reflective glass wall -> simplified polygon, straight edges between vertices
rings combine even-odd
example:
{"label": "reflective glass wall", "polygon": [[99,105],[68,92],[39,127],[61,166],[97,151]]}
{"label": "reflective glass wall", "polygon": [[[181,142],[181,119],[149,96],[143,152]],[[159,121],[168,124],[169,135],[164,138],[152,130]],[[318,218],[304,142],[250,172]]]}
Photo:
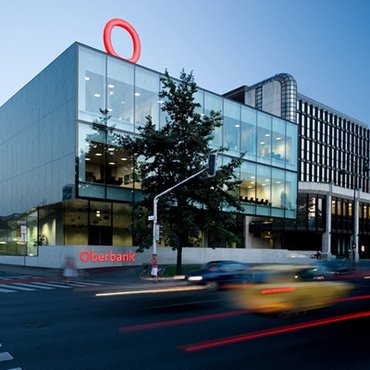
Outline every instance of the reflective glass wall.
{"label": "reflective glass wall", "polygon": [[[78,157],[79,161],[78,186],[78,194],[84,197],[115,200],[134,201],[135,196],[139,196],[140,182],[134,170],[134,164],[125,151],[114,144],[114,132],[136,135],[140,126],[144,125],[146,116],[151,115],[154,123],[159,127],[165,120],[165,115],[160,109],[162,103],[158,96],[161,87],[160,74],[84,46],[79,45],[78,79]],[[201,105],[200,113],[208,114],[211,110],[223,112],[223,125],[214,132],[212,143],[214,149],[223,146],[229,148],[222,156],[226,158],[243,156],[244,161],[238,173],[241,182],[239,195],[246,214],[280,217],[295,218],[296,213],[297,183],[297,125],[224,98],[199,88],[195,98]]]}

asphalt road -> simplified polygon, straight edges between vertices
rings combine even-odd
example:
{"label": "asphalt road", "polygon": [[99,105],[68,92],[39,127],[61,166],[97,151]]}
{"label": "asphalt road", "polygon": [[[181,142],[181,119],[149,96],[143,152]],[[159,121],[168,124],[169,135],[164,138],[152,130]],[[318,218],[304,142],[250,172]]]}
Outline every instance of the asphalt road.
{"label": "asphalt road", "polygon": [[[182,291],[153,293],[167,287],[166,283],[144,286],[153,292],[144,294],[137,293],[143,286],[126,283],[107,275],[101,274],[90,279],[90,283],[100,281],[97,285],[83,285],[88,279],[67,288],[39,289],[0,294],[0,369],[44,370],[147,369],[180,370],[199,369],[251,369],[255,370],[276,369],[333,369],[340,370],[349,369],[370,370],[369,335],[370,322],[368,297],[358,300],[344,302],[335,307],[301,316],[288,318],[266,317],[251,314],[233,305],[228,292]],[[365,312],[364,317],[351,317],[347,315]],[[50,278],[36,283],[47,287]],[[95,295],[103,293],[119,293],[114,295]],[[367,292],[363,291],[360,294],[363,298]]]}

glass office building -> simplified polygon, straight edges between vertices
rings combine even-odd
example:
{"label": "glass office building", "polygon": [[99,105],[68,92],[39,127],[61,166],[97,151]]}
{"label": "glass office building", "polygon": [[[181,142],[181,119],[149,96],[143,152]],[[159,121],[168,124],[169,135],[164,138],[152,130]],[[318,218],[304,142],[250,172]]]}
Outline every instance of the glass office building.
{"label": "glass office building", "polygon": [[282,248],[290,249],[321,250],[326,256],[351,257],[354,252],[357,258],[370,258],[370,174],[369,170],[370,138],[370,130],[366,124],[297,92],[296,83],[293,77],[287,74],[280,74],[251,86],[243,86],[224,95],[239,102],[250,104],[259,109],[292,121],[296,121],[299,128],[298,201],[297,221],[261,219],[250,222],[250,231],[257,237],[269,237],[280,239]]}
{"label": "glass office building", "polygon": [[[145,117],[150,115],[158,128],[165,123],[166,115],[161,109],[162,102],[158,96],[161,86],[161,74],[80,44],[76,42],[0,108],[0,254],[37,254],[38,246],[67,245],[95,245],[128,246],[133,244],[130,229],[132,205],[142,198],[141,186],[132,160],[124,148],[116,146],[115,134],[139,135],[139,127],[145,125]],[[297,158],[298,126],[294,123],[199,88],[195,98],[201,105],[199,114],[206,114],[213,110],[223,112],[223,125],[214,132],[212,143],[214,150],[223,145],[229,148],[219,159],[219,165],[226,163],[233,157],[245,153],[243,162],[237,174],[241,181],[239,197],[244,211],[238,216],[254,215],[294,220],[296,216],[297,190]]]}

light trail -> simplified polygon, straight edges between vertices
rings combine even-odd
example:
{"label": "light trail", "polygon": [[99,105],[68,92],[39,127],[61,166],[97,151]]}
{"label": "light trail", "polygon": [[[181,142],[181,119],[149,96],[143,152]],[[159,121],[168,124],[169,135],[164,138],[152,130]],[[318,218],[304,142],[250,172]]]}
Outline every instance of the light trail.
{"label": "light trail", "polygon": [[170,287],[158,289],[149,289],[126,291],[111,292],[103,293],[98,293],[94,295],[97,297],[115,296],[122,295],[127,295],[148,294],[154,294],[172,292],[180,292],[191,291],[206,290],[207,288],[208,287],[200,286],[187,286],[183,287]]}
{"label": "light trail", "polygon": [[225,345],[232,344],[269,336],[279,334],[286,333],[309,328],[330,324],[343,321],[361,318],[368,317],[370,316],[370,311],[363,312],[337,316],[329,318],[321,319],[303,323],[292,325],[279,327],[272,329],[263,330],[250,333],[207,341],[187,345],[179,347],[186,352],[191,352],[209,349]]}

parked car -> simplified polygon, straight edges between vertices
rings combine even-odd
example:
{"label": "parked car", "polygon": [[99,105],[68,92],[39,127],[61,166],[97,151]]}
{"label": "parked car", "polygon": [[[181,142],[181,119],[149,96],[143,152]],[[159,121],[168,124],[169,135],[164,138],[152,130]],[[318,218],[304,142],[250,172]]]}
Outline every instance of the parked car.
{"label": "parked car", "polygon": [[321,275],[317,273],[316,267],[311,265],[264,265],[252,268],[252,281],[247,289],[239,289],[235,297],[239,306],[260,314],[283,314],[302,313],[311,310],[329,306],[335,304],[337,299],[344,297],[352,290],[352,284],[344,281],[333,281],[322,279]]}
{"label": "parked car", "polygon": [[192,284],[199,284],[207,286],[211,290],[216,290],[220,288],[224,288],[231,287],[235,284],[240,284],[247,283],[250,279],[250,266],[247,264],[230,260],[223,261],[212,261],[207,263],[199,270],[193,271],[185,275],[185,280]]}

